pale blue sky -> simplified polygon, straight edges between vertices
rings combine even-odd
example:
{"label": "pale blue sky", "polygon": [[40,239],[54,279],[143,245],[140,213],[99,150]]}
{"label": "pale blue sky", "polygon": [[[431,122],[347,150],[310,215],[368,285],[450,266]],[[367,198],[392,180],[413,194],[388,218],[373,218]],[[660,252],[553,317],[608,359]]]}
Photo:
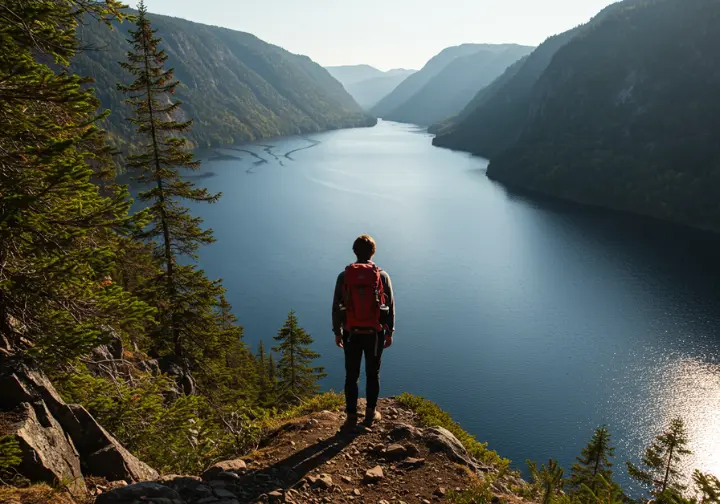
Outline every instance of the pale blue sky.
{"label": "pale blue sky", "polygon": [[431,57],[445,47],[468,42],[483,43],[500,43],[509,42],[536,45],[548,37],[585,22],[614,0],[305,0],[145,0],[149,11],[249,32],[268,42],[278,45],[292,52],[307,55],[323,66],[368,63],[384,70],[398,67],[419,68]]}

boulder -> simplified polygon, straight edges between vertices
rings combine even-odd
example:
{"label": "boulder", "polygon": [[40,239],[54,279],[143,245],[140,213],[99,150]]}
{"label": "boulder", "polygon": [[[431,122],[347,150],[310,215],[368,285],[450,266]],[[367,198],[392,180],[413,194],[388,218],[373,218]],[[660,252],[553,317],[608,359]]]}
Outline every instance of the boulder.
{"label": "boulder", "polygon": [[30,480],[45,482],[51,485],[64,483],[73,495],[80,495],[86,490],[78,454],[72,442],[65,435],[61,427],[47,409],[44,403],[40,402],[33,405],[29,403],[22,403],[13,411],[0,414],[4,426],[2,434],[11,435],[18,441],[22,461],[17,468],[18,472]]}
{"label": "boulder", "polygon": [[180,498],[188,502],[194,502],[200,499],[212,496],[212,489],[204,484],[200,478],[195,476],[173,475],[164,475],[154,482],[172,489],[180,495]]}
{"label": "boulder", "polygon": [[430,450],[443,452],[452,461],[476,469],[480,466],[471,458],[462,444],[450,431],[442,427],[433,427],[422,430],[422,438],[424,442]]}
{"label": "boulder", "polygon": [[159,475],[156,471],[138,459],[127,450],[96,421],[84,407],[77,405],[69,405],[68,408],[73,417],[66,416],[65,428],[73,440],[78,440],[76,444],[80,453],[85,473],[92,476],[103,477],[109,480],[125,480],[129,482],[138,482],[156,479]]}
{"label": "boulder", "polygon": [[112,490],[101,494],[96,499],[95,504],[134,504],[138,502],[165,502],[175,504],[186,503],[176,491],[168,487],[155,482],[141,482]]}
{"label": "boulder", "polygon": [[240,473],[246,471],[247,465],[245,461],[241,459],[235,459],[233,460],[227,460],[216,463],[202,473],[202,479],[208,481],[219,479],[218,477],[221,473],[226,472]]}
{"label": "boulder", "polygon": [[175,356],[171,355],[168,355],[158,359],[158,365],[161,371],[173,380],[176,385],[179,394],[190,395],[195,394],[197,386],[194,378],[187,370],[187,363],[179,362]]}
{"label": "boulder", "polygon": [[81,406],[66,404],[47,377],[40,371],[23,364],[16,365],[0,367],[0,388],[3,392],[0,396],[0,411],[10,411],[26,403],[31,404],[39,419],[48,418],[44,425],[54,422],[54,426],[73,447],[76,461],[87,475],[102,477],[110,481],[124,480],[130,483],[158,478],[157,472],[133,456],[112,436],[100,426],[90,413]]}

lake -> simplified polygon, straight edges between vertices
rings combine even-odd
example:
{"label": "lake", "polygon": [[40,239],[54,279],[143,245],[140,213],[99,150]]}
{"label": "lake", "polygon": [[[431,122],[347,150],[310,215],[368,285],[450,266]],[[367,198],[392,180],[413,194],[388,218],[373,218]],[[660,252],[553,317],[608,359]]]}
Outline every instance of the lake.
{"label": "lake", "polygon": [[269,140],[259,144],[200,152],[204,162],[195,182],[224,195],[218,204],[192,207],[214,231],[218,242],[201,250],[201,265],[211,277],[222,277],[249,344],[256,348],[261,337],[268,346],[291,308],[296,311],[302,326],[313,335],[328,375],[322,386],[342,391],[344,375],[342,352],[334,346],[330,313],[335,276],[353,259],[351,245],[357,234],[370,233],[378,243],[377,263],[391,274],[397,297],[396,344],[383,356],[382,395],[408,391],[436,401],[468,430],[522,469],[526,459],[558,458],[567,470],[598,424],[609,425],[616,445],[616,469],[624,476],[624,460],[638,461],[644,447],[673,416],[686,419],[694,453],[687,465],[720,474],[720,296],[720,241],[717,237],[637,217],[515,194],[486,179],[487,160],[433,147],[428,133],[409,125],[381,122],[376,127]]}

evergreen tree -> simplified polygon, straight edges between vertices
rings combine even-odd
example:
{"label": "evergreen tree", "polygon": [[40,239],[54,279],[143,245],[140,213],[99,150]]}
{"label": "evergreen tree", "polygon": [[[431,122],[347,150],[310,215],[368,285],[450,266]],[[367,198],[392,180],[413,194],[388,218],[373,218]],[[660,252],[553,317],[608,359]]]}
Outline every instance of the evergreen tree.
{"label": "evergreen tree", "polygon": [[205,394],[218,404],[224,404],[231,407],[239,401],[252,404],[256,402],[258,393],[257,384],[258,379],[256,365],[254,357],[243,341],[243,328],[237,325],[237,320],[231,311],[231,306],[223,294],[219,294],[219,300],[215,312],[215,322],[209,326],[211,337],[202,346],[202,355],[198,360],[198,365],[195,374],[198,380],[198,385]]}
{"label": "evergreen tree", "polygon": [[271,360],[272,356],[267,354],[263,341],[260,339],[256,360],[256,365],[258,381],[258,396],[260,404],[265,407],[272,407],[275,403],[275,377],[270,375]]}
{"label": "evergreen tree", "polygon": [[541,504],[550,504],[554,496],[561,491],[564,483],[563,477],[564,471],[555,460],[549,459],[547,467],[544,463],[539,471],[536,463],[529,460],[526,461],[532,478],[536,486],[540,487],[541,495]]}
{"label": "evergreen tree", "polygon": [[15,352],[29,352],[44,362],[65,361],[87,352],[108,336],[110,330],[131,332],[141,330],[150,312],[149,307],[126,292],[113,281],[117,237],[131,232],[136,223],[128,214],[130,204],[127,189],[112,184],[114,169],[103,134],[96,123],[107,115],[97,113],[98,101],[86,84],[91,81],[65,71],[78,48],[74,30],[85,15],[106,23],[122,17],[118,1],[67,0],[54,2],[30,2],[22,0],[4,0],[0,12],[0,205],[0,346]]}
{"label": "evergreen tree", "polygon": [[321,355],[308,348],[313,342],[312,337],[302,328],[298,327],[298,321],[294,311],[290,311],[284,325],[273,338],[280,343],[272,350],[280,353],[281,357],[277,367],[278,377],[278,389],[279,399],[285,403],[292,403],[304,398],[311,396],[319,391],[318,381],[326,375],[323,367],[313,367],[311,363]]}
{"label": "evergreen tree", "polygon": [[274,385],[277,379],[277,375],[276,364],[275,359],[272,353],[271,353],[268,360],[267,377],[271,388],[274,389]]}
{"label": "evergreen tree", "polygon": [[720,504],[720,479],[710,474],[703,473],[696,469],[693,474],[693,480],[700,496],[699,504]]}
{"label": "evergreen tree", "polygon": [[182,201],[215,202],[220,195],[214,195],[181,178],[179,168],[197,169],[199,164],[187,148],[187,140],[180,135],[191,127],[192,121],[178,121],[180,102],[171,98],[179,82],[174,78],[172,69],[165,69],[167,55],[159,46],[161,39],[157,37],[148,20],[145,5],[140,1],[135,30],[131,31],[131,48],[121,66],[136,78],[130,85],[118,85],[118,89],[130,95],[126,102],[134,108],[135,116],[129,120],[148,141],[137,148],[139,153],[128,157],[127,166],[136,173],[136,180],[152,187],[139,194],[139,199],[148,203],[152,223],[139,235],[142,239],[154,241],[153,254],[162,266],[162,275],[152,284],[157,286],[160,317],[156,336],[156,352],[160,354],[172,353],[184,362],[197,356],[197,349],[207,337],[208,318],[212,316],[212,308],[224,291],[219,283],[208,280],[204,273],[191,264],[178,264],[178,256],[195,258],[199,246],[213,242],[212,232],[201,228],[201,219],[192,216]]}
{"label": "evergreen tree", "polygon": [[572,465],[571,470],[570,487],[577,491],[582,489],[583,485],[587,486],[594,494],[598,489],[598,476],[601,476],[605,482],[612,483],[612,463],[610,460],[614,454],[614,447],[611,446],[610,441],[611,436],[607,427],[603,425],[597,428],[587,446],[582,449],[580,457],[577,457],[577,462]]}
{"label": "evergreen tree", "polygon": [[627,461],[628,472],[632,478],[653,489],[651,493],[658,498],[668,490],[679,493],[687,488],[680,481],[680,473],[677,467],[683,456],[693,453],[687,448],[688,440],[683,419],[673,419],[665,432],[659,434],[645,452],[642,461],[645,468],[640,468]]}

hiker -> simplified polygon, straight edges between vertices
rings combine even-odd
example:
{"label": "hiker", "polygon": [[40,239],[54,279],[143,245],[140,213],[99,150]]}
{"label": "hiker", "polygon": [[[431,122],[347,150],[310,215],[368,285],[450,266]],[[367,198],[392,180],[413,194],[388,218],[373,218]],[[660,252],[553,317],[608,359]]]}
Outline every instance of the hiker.
{"label": "hiker", "polygon": [[337,278],[332,307],[332,322],[337,346],[344,349],[346,374],[345,389],[347,419],[344,428],[353,428],[357,423],[358,382],[362,358],[364,353],[365,361],[367,406],[363,423],[367,428],[380,418],[380,414],[376,409],[380,386],[379,377],[383,349],[390,347],[393,343],[394,321],[394,300],[390,276],[371,261],[377,249],[375,242],[369,235],[362,235],[354,241],[353,248],[357,261],[347,267]]}

